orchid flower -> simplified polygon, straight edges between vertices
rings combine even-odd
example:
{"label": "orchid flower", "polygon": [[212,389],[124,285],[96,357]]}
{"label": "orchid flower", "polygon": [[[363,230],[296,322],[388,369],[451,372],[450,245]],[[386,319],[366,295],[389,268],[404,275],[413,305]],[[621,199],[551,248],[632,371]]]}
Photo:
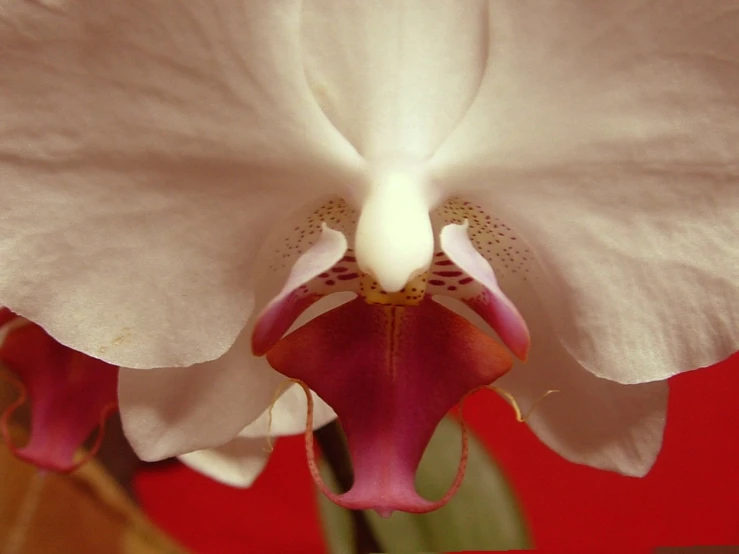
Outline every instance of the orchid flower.
{"label": "orchid flower", "polygon": [[[301,381],[331,405],[344,425],[356,469],[355,489],[335,500],[349,506],[420,511],[436,506],[412,491],[413,468],[438,417],[470,391],[494,382],[528,407],[548,389],[558,389],[528,420],[536,435],[569,460],[632,475],[644,475],[658,454],[666,413],[667,377],[717,362],[738,349],[739,271],[735,234],[739,224],[739,5],[659,1],[305,0],[128,3],[63,0],[51,3],[2,0],[0,17],[0,302],[40,325],[61,343],[120,367],[119,402],[126,434],[141,457],[150,460],[223,446],[268,409],[285,375]],[[354,293],[358,298],[341,305],[334,292]],[[304,309],[304,326],[284,336]],[[529,362],[515,365],[495,334],[514,356]]]}
{"label": "orchid flower", "polygon": [[[106,363],[59,344],[40,327],[14,314],[5,307],[0,312],[0,363],[15,376],[13,380],[19,391],[19,397],[6,408],[0,417],[0,430],[11,451],[19,458],[43,469],[62,472],[72,472],[96,453],[102,441],[105,421],[116,408],[117,368]],[[10,433],[9,424],[14,411],[30,401],[30,430],[28,442],[22,447],[16,446]],[[80,459],[76,454],[86,440],[96,430],[98,435],[88,453]]]}

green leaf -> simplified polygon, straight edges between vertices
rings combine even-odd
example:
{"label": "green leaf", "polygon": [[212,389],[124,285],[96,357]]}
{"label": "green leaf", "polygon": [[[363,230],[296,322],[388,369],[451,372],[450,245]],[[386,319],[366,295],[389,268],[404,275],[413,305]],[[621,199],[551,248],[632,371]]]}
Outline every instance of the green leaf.
{"label": "green leaf", "polygon": [[[333,554],[349,554],[355,551],[351,516],[349,511],[334,504],[319,491],[319,505],[321,517],[321,521],[329,552]],[[325,483],[334,490],[336,490],[336,484],[325,462],[319,462],[319,467]]]}
{"label": "green leaf", "polygon": [[[386,552],[432,552],[456,550],[498,550],[525,549],[530,547],[528,532],[517,501],[503,474],[479,440],[468,429],[469,443],[469,459],[465,480],[455,497],[444,507],[428,514],[418,515],[397,512],[385,520],[370,510],[364,513],[378,541]],[[442,497],[450,485],[456,473],[460,455],[461,430],[458,421],[446,417],[438,427],[425,453],[417,474],[416,482],[420,494],[432,500]],[[352,523],[349,512],[320,495],[319,503],[324,528],[330,552],[337,554],[353,553]],[[327,485],[334,490],[338,489],[328,467],[322,464],[321,472]]]}

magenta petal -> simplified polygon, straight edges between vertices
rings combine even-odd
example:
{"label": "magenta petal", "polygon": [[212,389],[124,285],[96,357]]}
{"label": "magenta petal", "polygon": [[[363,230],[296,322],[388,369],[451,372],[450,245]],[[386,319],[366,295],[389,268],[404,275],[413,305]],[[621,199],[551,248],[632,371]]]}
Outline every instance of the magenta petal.
{"label": "magenta petal", "polygon": [[458,294],[454,295],[464,302],[487,322],[498,334],[503,341],[519,359],[526,360],[530,344],[530,334],[525,321],[516,307],[500,288],[492,268],[488,262],[475,248],[467,234],[468,222],[462,225],[456,224],[445,225],[440,234],[440,244],[443,251],[452,263],[480,285],[477,293],[473,295]]}
{"label": "magenta petal", "polygon": [[320,240],[298,258],[281,292],[271,300],[258,316],[252,335],[252,351],[257,356],[263,355],[274,345],[305,310],[322,297],[333,293],[345,291],[355,291],[359,289],[359,276],[356,269],[356,262],[353,257],[345,255],[347,251],[347,243],[344,234],[329,228],[324,223]]}
{"label": "magenta petal", "polygon": [[[22,397],[2,415],[3,433],[7,442],[17,456],[40,467],[56,471],[67,472],[77,468],[81,462],[75,460],[75,453],[91,433],[104,422],[105,417],[116,407],[117,368],[59,344],[39,327],[29,323],[10,332],[0,348],[0,361],[17,376],[22,387]],[[27,397],[31,400],[31,425],[29,442],[24,446],[18,449],[10,443],[7,423],[12,411]]]}
{"label": "magenta petal", "polygon": [[431,502],[419,496],[414,487],[415,472],[425,449],[438,423],[444,415],[468,393],[492,382],[510,369],[513,360],[505,349],[466,320],[428,298],[418,306],[404,307],[370,305],[358,298],[316,318],[284,338],[266,356],[274,368],[289,377],[303,381],[335,410],[345,431],[354,465],[355,481],[351,490],[341,495],[328,493],[332,500],[345,507],[353,509],[374,509],[383,516],[398,510],[418,513],[433,510],[445,502]]}

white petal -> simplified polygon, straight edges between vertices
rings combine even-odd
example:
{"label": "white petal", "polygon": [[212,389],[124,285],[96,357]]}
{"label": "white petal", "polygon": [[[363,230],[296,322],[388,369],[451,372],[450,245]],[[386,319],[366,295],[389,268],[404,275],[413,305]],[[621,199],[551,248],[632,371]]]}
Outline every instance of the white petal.
{"label": "white petal", "polygon": [[147,371],[122,368],[119,377],[119,405],[125,434],[139,457],[148,461],[157,460],[201,449],[219,446],[231,440],[247,425],[256,419],[272,404],[275,394],[285,377],[272,370],[264,359],[252,357],[250,342],[250,326],[240,336],[232,348],[220,359],[184,368],[154,369]]}
{"label": "white petal", "polygon": [[[239,433],[239,437],[253,438],[264,437],[275,437],[302,434],[306,428],[307,401],[304,391],[299,385],[291,385],[277,401],[272,409],[272,420],[270,425],[268,409],[252,423],[247,426]],[[313,410],[312,427],[317,429],[334,420],[337,414],[318,396],[312,391],[313,403]]]}
{"label": "white petal", "polygon": [[[673,0],[626,0],[619,2],[591,2],[587,0],[565,0],[554,2],[491,0],[489,4],[489,27],[487,66],[477,96],[462,121],[437,152],[435,162],[447,170],[474,175],[484,168],[491,170],[544,170],[576,164],[652,164],[666,170],[673,164],[707,166],[711,164],[736,164],[739,108],[736,91],[739,80],[739,44],[736,40],[736,29],[739,24],[739,5],[733,2],[696,3]],[[502,180],[489,185],[506,190],[510,183]]]}
{"label": "white petal", "polygon": [[568,460],[600,469],[615,471],[630,476],[641,477],[651,469],[661,448],[667,408],[668,383],[664,381],[633,385],[624,385],[594,376],[565,355],[545,351],[546,359],[516,367],[496,384],[511,393],[525,411],[548,390],[563,391],[549,395],[537,404],[527,423],[535,434],[550,448]]}
{"label": "white petal", "polygon": [[321,107],[336,126],[366,158],[375,159],[391,154],[407,156],[416,160],[426,158],[457,123],[468,107],[480,83],[487,53],[487,4],[482,1],[451,2],[444,0],[386,0],[369,2],[334,0],[310,0],[305,2],[302,35],[307,77]]}
{"label": "white petal", "polygon": [[281,213],[329,190],[351,186],[357,154],[326,118],[307,86],[300,49],[300,1],[258,1],[187,4],[172,0],[143,4],[71,0],[56,3],[53,9],[39,2],[5,2],[0,14],[0,262],[0,303],[40,324],[62,343],[115,364],[133,367],[186,365],[218,357],[235,339],[252,310],[251,282],[256,254],[264,236]]}
{"label": "white petal", "polygon": [[593,374],[624,383],[649,382],[719,361],[739,349],[739,251],[736,235],[739,225],[739,57],[739,5],[734,3],[638,2],[601,2],[575,1],[540,4],[523,1],[491,3],[491,51],[488,70],[473,108],[434,158],[434,176],[455,191],[485,188],[476,201],[511,225],[528,243],[547,275],[538,290],[554,320],[554,326],[569,352]]}
{"label": "white petal", "polygon": [[530,306],[519,306],[531,329],[532,345],[528,363],[515,365],[510,373],[494,383],[512,394],[525,414],[548,390],[558,390],[537,403],[527,423],[537,436],[554,451],[571,461],[632,476],[642,476],[648,472],[660,451],[667,412],[668,383],[664,381],[632,385],[625,385],[597,377],[582,367],[565,351],[541,311],[532,311]]}
{"label": "white petal", "polygon": [[[734,185],[714,183],[706,176],[681,177],[683,185],[657,183],[658,177],[630,179],[616,171],[597,177],[614,188],[607,190],[587,187],[591,175],[571,175],[566,182],[546,179],[552,186],[528,197],[514,192],[507,196],[511,204],[518,202],[519,212],[497,210],[525,239],[545,270],[534,290],[545,301],[556,331],[566,348],[581,364],[596,375],[627,384],[661,380],[683,371],[714,364],[739,349],[739,253],[735,236],[739,225],[739,200]],[[493,206],[491,197],[477,200],[484,206]],[[641,192],[635,191],[634,182],[641,184]]]}
{"label": "white petal", "polygon": [[[269,444],[266,438],[305,433],[307,404],[303,388],[294,384],[286,390],[272,408],[271,425],[269,409],[262,413],[257,419],[242,430],[236,438],[221,446],[180,455],[179,459],[188,466],[222,483],[237,487],[249,487],[267,464],[269,453]],[[335,419],[336,415],[330,407],[313,392],[313,429],[319,428]]]}
{"label": "white petal", "polygon": [[202,450],[180,455],[178,459],[191,468],[219,482],[233,487],[246,488],[252,485],[254,481],[266,466],[269,456],[265,439],[252,439],[239,437],[220,447],[211,449]]}

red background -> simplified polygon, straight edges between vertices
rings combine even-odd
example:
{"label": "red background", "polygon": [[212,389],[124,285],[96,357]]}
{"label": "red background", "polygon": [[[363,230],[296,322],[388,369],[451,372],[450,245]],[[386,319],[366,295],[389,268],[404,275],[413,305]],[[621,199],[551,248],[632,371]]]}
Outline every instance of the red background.
{"label": "red background", "polygon": [[[566,550],[570,552],[614,551],[647,552],[655,545],[739,544],[739,355],[711,368],[685,374],[672,380],[667,431],[663,449],[653,470],[645,479],[632,479],[568,463],[539,443],[525,425],[516,423],[509,407],[492,393],[480,393],[465,403],[466,419],[486,443],[508,475],[525,510],[535,545],[545,550]],[[136,488],[143,505],[155,521],[197,554],[265,553],[325,553],[319,522],[315,496],[303,453],[302,437],[280,440],[267,469],[250,490],[235,490],[215,483],[177,464],[149,467],[138,475]]]}

